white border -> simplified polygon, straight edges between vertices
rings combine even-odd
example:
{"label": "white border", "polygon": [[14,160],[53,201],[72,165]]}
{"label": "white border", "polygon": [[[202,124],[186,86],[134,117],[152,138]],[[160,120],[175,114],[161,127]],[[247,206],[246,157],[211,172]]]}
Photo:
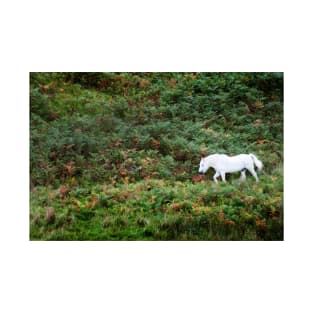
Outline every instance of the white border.
{"label": "white border", "polygon": [[[312,210],[310,173],[312,132],[311,114],[312,50],[310,43],[312,24],[309,1],[232,1],[121,1],[3,1],[1,8],[2,53],[1,62],[1,134],[2,142],[1,159],[3,200],[1,204],[1,293],[0,311],[5,312],[104,312],[240,312],[313,311],[308,285],[312,280],[311,231]],[[37,242],[28,242],[28,75],[31,71],[285,71],[285,242]]]}

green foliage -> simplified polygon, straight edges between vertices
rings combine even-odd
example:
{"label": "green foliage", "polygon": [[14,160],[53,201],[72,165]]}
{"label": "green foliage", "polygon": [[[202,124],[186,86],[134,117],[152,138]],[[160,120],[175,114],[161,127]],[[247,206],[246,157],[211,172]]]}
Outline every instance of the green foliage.
{"label": "green foliage", "polygon": [[[172,182],[152,179],[130,184],[121,184],[117,186],[106,186],[104,192],[102,185],[94,185],[82,190],[80,186],[74,187],[66,198],[60,198],[57,193],[46,187],[34,189],[31,199],[31,239],[59,239],[61,232],[67,239],[88,240],[86,239],[101,240],[107,239],[114,240],[124,239],[187,240],[283,240],[283,230],[282,226],[283,216],[282,192],[279,188],[283,178],[267,176],[261,184],[222,184],[216,185],[211,182],[192,183],[188,182]],[[56,207],[56,222],[52,225],[44,223],[44,213],[47,205]],[[45,201],[46,194],[50,195],[50,204]],[[266,185],[270,189],[270,194],[264,191]]]}
{"label": "green foliage", "polygon": [[[60,240],[73,239],[112,240],[125,239],[182,240],[281,240],[283,236],[283,207],[282,203],[283,187],[283,73],[30,73],[30,167],[31,189],[31,238]],[[217,153],[237,154],[242,153],[255,153],[263,162],[265,167],[259,185],[254,185],[251,176],[246,184],[238,184],[238,174],[227,175],[227,184],[215,185],[211,183],[213,172],[200,179],[196,176],[201,153]],[[55,208],[56,217],[53,223],[45,223],[45,211],[48,206]],[[66,186],[63,191],[59,191],[60,186]]]}

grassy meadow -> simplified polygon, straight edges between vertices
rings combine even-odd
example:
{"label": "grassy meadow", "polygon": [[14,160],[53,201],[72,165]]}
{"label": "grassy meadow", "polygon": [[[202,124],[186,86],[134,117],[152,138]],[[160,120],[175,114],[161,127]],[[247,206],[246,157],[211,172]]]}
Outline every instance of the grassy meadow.
{"label": "grassy meadow", "polygon": [[[283,240],[283,73],[30,73],[30,240]],[[243,153],[254,153],[264,164],[264,170],[258,174],[260,180],[258,184],[248,172],[246,182],[239,182],[239,172],[227,176],[227,182],[213,183],[213,169],[202,176],[197,173],[201,156],[215,153],[225,153],[231,155]]]}

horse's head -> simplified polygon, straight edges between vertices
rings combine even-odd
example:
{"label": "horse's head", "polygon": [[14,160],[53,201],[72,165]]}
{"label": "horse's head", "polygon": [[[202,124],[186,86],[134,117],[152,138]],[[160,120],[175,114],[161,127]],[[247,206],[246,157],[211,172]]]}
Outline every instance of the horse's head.
{"label": "horse's head", "polygon": [[206,158],[202,157],[200,161],[198,173],[200,174],[204,174],[209,168],[210,167],[209,164],[208,160]]}

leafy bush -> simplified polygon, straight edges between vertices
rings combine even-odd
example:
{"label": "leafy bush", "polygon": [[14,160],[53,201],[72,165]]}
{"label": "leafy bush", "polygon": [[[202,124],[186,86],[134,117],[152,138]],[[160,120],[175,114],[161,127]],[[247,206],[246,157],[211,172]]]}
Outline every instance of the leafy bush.
{"label": "leafy bush", "polygon": [[[168,240],[173,239],[281,239],[283,235],[283,208],[282,204],[283,182],[283,73],[30,73],[30,169],[32,202],[31,207],[31,237],[54,239],[130,239],[143,238]],[[238,184],[238,174],[227,175],[228,184],[211,185],[213,170],[202,178],[196,177],[200,156],[204,154],[222,153],[232,154],[254,153],[265,163],[259,186],[251,185],[250,175],[247,184]],[[46,206],[57,208],[55,222],[47,225],[44,220]],[[66,197],[60,198],[50,195],[57,194],[61,185],[69,191]]]}

